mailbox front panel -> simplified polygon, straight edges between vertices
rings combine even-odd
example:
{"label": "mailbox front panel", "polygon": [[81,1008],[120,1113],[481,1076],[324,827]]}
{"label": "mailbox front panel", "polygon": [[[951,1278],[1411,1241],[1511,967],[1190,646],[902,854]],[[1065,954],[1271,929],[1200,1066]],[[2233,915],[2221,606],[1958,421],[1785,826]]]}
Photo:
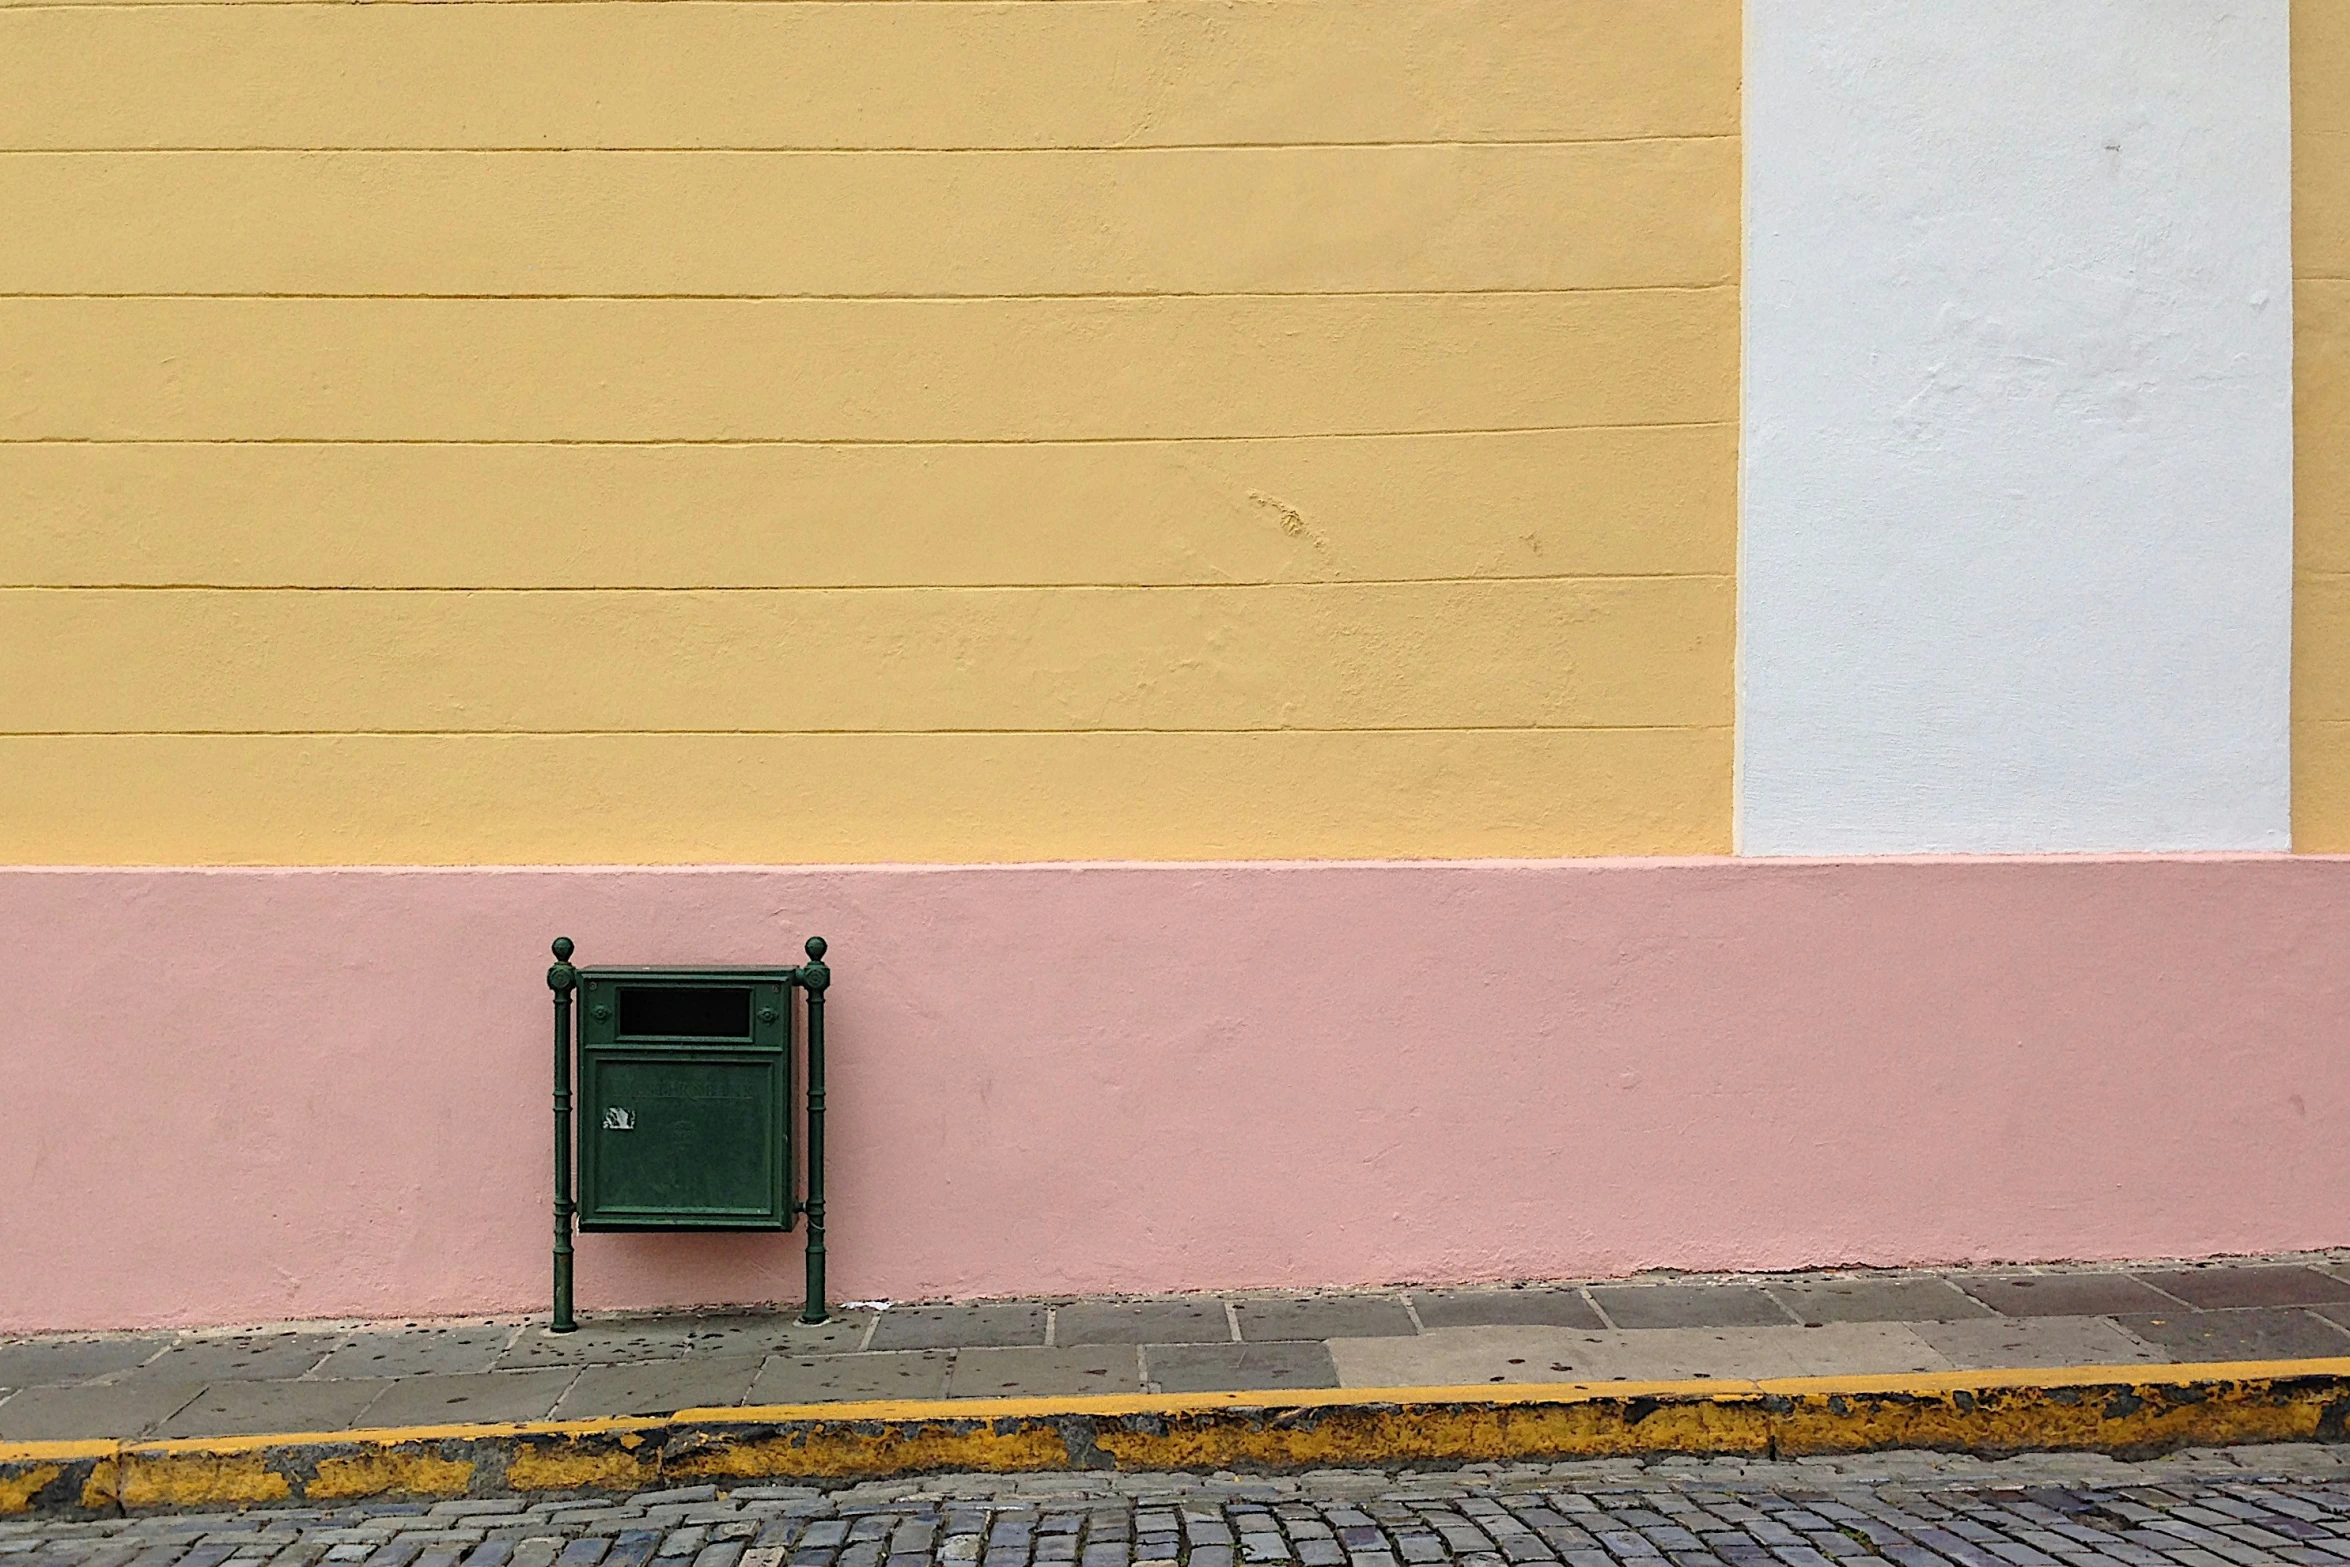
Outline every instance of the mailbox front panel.
{"label": "mailbox front panel", "polygon": [[773,981],[682,974],[651,976],[603,971],[585,975],[580,1049],[579,1224],[582,1230],[789,1229],[793,1222],[789,987]]}

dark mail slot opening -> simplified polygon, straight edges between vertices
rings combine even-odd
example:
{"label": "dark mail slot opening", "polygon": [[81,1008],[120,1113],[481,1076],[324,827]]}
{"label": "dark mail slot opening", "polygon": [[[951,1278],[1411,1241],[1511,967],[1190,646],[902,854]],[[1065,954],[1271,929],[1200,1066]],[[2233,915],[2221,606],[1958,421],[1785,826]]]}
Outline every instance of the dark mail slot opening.
{"label": "dark mail slot opening", "polygon": [[749,1041],[752,1037],[752,991],[747,987],[657,986],[623,985],[617,991],[617,1034],[625,1038],[683,1038]]}

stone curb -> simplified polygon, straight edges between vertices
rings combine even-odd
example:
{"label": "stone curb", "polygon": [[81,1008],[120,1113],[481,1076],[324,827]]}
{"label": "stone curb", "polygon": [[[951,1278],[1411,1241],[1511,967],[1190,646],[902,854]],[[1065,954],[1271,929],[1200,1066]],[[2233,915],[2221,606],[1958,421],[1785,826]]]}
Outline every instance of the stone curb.
{"label": "stone curb", "polygon": [[113,1515],[282,1503],[644,1490],[671,1481],[850,1480],[945,1471],[1268,1471],[1701,1454],[1781,1459],[1905,1448],[2001,1455],[2032,1451],[2088,1451],[2135,1459],[2183,1447],[2350,1439],[2350,1358],[2321,1360],[1963,1372],[1908,1376],[1368,1389],[1175,1395],[887,1402],[686,1410],[669,1417],[421,1427],[143,1442],[95,1441],[0,1444],[0,1514]]}

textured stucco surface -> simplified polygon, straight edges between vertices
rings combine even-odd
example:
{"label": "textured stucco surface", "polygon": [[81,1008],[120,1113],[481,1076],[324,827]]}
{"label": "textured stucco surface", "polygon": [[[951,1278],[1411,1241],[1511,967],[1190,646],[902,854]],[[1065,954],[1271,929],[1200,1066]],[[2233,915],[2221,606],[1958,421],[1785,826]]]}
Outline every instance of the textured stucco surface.
{"label": "textured stucco surface", "polygon": [[[788,960],[810,932],[831,938],[834,1290],[851,1298],[1459,1281],[1687,1268],[2220,1254],[2341,1244],[2350,981],[2338,959],[2350,891],[2339,860],[2259,858],[1808,862],[1735,861],[679,870],[21,870],[0,874],[0,979],[9,997],[8,1136],[0,1139],[0,1328],[66,1328],[539,1307],[548,1275],[548,939],[566,932],[589,963]],[[581,1300],[591,1306],[797,1298],[797,1237],[582,1237]]]}
{"label": "textured stucco surface", "polygon": [[1750,853],[2286,848],[2292,550],[2292,342],[2286,0],[2214,5],[2201,0],[1992,0],[1959,8],[1879,0],[1761,0],[1747,8],[1746,306],[1740,574],[1739,845]]}
{"label": "textured stucco surface", "polygon": [[2296,465],[2294,729],[2294,843],[2298,849],[2324,852],[2350,848],[2350,0],[2293,0],[2293,70]]}
{"label": "textured stucco surface", "polygon": [[0,667],[0,861],[15,863],[650,863],[1703,853],[1729,848],[1739,247],[1739,0],[1158,0],[1142,5],[473,4],[366,9],[232,3],[1,8],[0,261]]}

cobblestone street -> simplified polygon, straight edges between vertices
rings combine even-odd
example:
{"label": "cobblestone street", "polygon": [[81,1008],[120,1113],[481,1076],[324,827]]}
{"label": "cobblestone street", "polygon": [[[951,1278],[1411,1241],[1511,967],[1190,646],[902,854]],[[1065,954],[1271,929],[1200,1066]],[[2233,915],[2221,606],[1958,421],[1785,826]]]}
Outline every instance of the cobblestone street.
{"label": "cobblestone street", "polygon": [[804,1486],[688,1487],[619,1498],[474,1500],[68,1522],[28,1519],[0,1522],[0,1559],[13,1567],[309,1567],[321,1561],[383,1567],[1125,1567],[1152,1562],[1204,1567],[1406,1567],[1456,1562],[1465,1567],[1805,1567],[1882,1562],[1904,1567],[2172,1567],[2333,1566],[2350,1560],[2350,1468],[2337,1448],[2285,1446],[2188,1453],[2137,1465],[2094,1456],[2040,1455],[1995,1462],[1917,1452],[1776,1464],[1721,1459],[1493,1466],[1429,1473],[1335,1470],[1294,1477],[1045,1474],[936,1476],[821,1491]]}

